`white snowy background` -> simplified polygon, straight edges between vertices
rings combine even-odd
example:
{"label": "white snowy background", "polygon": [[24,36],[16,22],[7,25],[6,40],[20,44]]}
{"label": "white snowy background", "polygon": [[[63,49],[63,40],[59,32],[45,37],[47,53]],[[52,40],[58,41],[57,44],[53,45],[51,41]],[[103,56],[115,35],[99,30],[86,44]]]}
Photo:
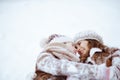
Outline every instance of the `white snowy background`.
{"label": "white snowy background", "polygon": [[45,37],[46,37],[51,34],[56,33],[63,34],[72,37],[77,33],[81,31],[89,30],[93,30],[95,31],[102,36],[104,41],[106,45],[112,46],[120,48],[120,0],[29,0],[31,1],[25,0],[0,0],[0,80],[25,80],[26,77],[28,73],[34,72],[36,58],[41,50],[40,46],[40,40]]}

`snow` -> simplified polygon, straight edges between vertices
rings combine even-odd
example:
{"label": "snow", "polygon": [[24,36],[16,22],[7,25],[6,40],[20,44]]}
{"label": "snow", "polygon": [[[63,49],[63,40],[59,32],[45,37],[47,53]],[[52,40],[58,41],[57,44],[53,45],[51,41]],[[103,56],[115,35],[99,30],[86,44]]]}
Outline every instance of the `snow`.
{"label": "snow", "polygon": [[41,50],[40,45],[40,40],[45,37],[53,33],[64,34],[68,36],[72,37],[77,33],[81,31],[88,30],[93,30],[95,31],[102,36],[105,43],[110,46],[120,47],[119,45],[120,43],[120,36],[119,38],[120,30],[120,14],[120,1],[118,0],[49,0],[29,0],[24,1],[14,0],[1,0],[0,3],[0,65],[0,80],[25,80],[26,76],[30,73],[33,73],[35,69],[35,62],[37,57]]}

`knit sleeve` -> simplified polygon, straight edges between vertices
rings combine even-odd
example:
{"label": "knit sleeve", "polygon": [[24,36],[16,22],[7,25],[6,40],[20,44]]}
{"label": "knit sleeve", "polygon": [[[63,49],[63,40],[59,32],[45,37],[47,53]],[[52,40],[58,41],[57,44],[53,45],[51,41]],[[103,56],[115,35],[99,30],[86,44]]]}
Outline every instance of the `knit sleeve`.
{"label": "knit sleeve", "polygon": [[[78,73],[78,71],[76,65],[77,64],[79,63],[75,62],[74,62],[63,59],[58,59],[53,56],[53,55],[47,53],[43,53],[41,54],[40,54],[37,60],[37,69],[40,70],[44,71],[45,72],[49,73],[53,75],[67,75],[71,74]],[[72,67],[72,71],[71,69]]]}
{"label": "knit sleeve", "polygon": [[112,80],[112,79],[116,80],[120,80],[120,75],[119,77],[120,73],[120,50],[119,50],[114,53],[113,54],[113,55],[117,55],[118,56],[114,57],[113,56],[112,65],[110,68],[110,79]]}
{"label": "knit sleeve", "polygon": [[[85,79],[85,78],[89,80],[90,79],[102,79],[104,75],[105,74],[102,73],[106,73],[104,72],[105,70],[105,66],[101,65],[101,66],[96,65],[92,65],[80,63],[66,60],[62,59],[58,59],[51,55],[52,54],[43,53],[45,54],[41,54],[38,58],[37,65],[38,70],[41,70],[45,72],[49,73],[53,75],[62,75],[69,76],[74,75],[74,76],[79,78],[80,79]],[[100,74],[104,74],[103,75],[102,75]]]}
{"label": "knit sleeve", "polygon": [[112,64],[115,65],[120,65],[120,50],[116,51],[115,51],[112,56],[113,56]]}

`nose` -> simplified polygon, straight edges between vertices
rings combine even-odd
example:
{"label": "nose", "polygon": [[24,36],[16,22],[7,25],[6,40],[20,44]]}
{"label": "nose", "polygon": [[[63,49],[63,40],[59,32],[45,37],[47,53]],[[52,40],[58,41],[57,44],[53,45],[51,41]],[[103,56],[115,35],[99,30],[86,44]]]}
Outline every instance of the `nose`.
{"label": "nose", "polygon": [[77,51],[80,55],[84,53],[84,49],[83,48],[79,46],[76,50],[77,50]]}

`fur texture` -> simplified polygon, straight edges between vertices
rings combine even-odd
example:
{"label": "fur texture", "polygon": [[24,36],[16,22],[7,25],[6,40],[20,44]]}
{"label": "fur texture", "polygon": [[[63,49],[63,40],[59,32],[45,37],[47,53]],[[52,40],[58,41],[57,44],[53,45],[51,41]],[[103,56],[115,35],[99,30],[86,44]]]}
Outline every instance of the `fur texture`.
{"label": "fur texture", "polygon": [[94,54],[90,57],[92,60],[92,62],[90,63],[94,64],[98,64],[99,65],[105,63],[107,67],[113,66],[112,65],[112,59],[113,57],[117,57],[117,55],[115,56],[113,56],[115,51],[120,50],[116,48],[108,48],[108,50],[107,48],[108,52],[98,51],[94,52]]}

